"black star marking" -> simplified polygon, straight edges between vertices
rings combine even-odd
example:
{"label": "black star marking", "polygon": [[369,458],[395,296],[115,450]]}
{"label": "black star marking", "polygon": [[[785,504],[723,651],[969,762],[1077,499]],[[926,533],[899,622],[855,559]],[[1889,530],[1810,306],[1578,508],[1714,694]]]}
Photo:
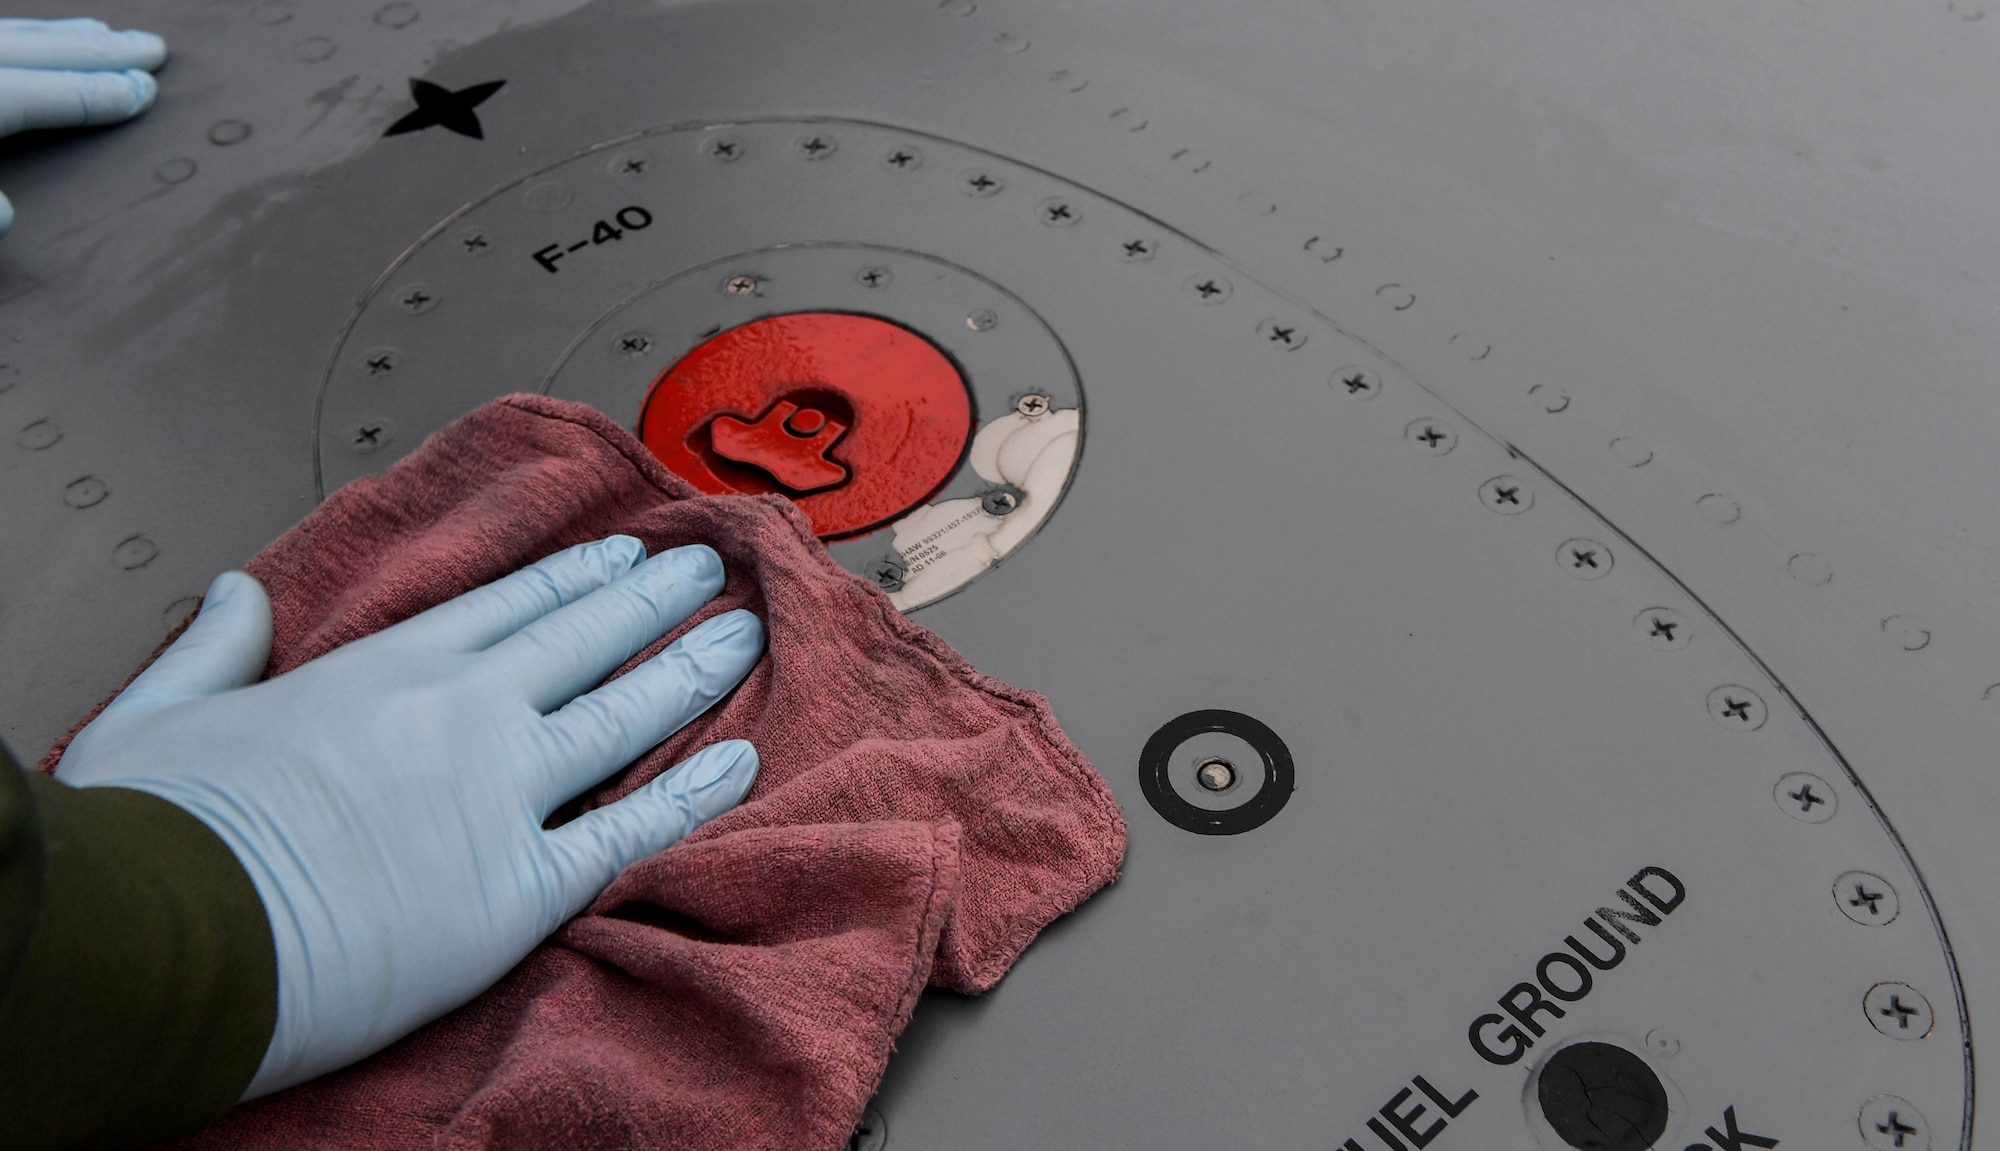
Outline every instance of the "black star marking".
{"label": "black star marking", "polygon": [[416,109],[393,123],[384,133],[385,137],[421,130],[438,125],[460,135],[483,140],[482,126],[473,110],[505,85],[505,80],[477,84],[454,92],[419,78],[410,78],[411,93],[417,104]]}

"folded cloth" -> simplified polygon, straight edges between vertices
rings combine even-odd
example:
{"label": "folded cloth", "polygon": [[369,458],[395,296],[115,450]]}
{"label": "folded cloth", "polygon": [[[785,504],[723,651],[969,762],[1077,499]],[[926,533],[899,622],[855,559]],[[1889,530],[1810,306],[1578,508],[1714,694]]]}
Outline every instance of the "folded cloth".
{"label": "folded cloth", "polygon": [[767,619],[769,654],[730,698],[569,810],[569,814],[623,797],[708,742],[748,738],[761,753],[762,769],[749,800],[674,847],[628,868],[596,902],[475,1001],[356,1066],[244,1106],[176,1148],[711,1148],[838,1149],[850,1136],[925,985],[974,994],[991,988],[1041,929],[1116,877],[1126,827],[1105,782],[1062,733],[1042,698],[989,678],[830,559],[792,504],[774,497],[704,497],[666,471],[634,438],[592,409],[539,396],[508,396],[450,425],[385,474],[351,483],[246,566],[268,588],[275,612],[273,676],[562,548],[613,533],[635,534],[653,550],[702,541],[720,552],[729,572],[726,591],[692,622],[741,606]]}

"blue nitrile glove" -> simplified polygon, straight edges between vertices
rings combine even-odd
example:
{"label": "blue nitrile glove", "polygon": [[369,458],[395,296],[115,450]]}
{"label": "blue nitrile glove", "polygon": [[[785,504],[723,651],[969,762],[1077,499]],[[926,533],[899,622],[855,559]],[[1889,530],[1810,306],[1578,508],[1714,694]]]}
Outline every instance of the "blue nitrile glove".
{"label": "blue nitrile glove", "polygon": [[[0,17],[0,137],[31,129],[80,127],[116,123],[139,115],[153,105],[159,88],[150,73],[164,62],[167,47],[159,36],[142,31],[114,31],[98,19],[80,18],[50,20]],[[13,222],[12,205],[0,194],[0,236],[4,236]]]}
{"label": "blue nitrile glove", "polygon": [[217,577],[194,625],[69,745],[56,777],[76,786],[120,786],[156,794],[193,813],[225,841],[248,872],[268,914],[277,952],[279,1004],[274,1036],[245,1099],[291,1085],[361,1058],[474,997],[594,898],[622,870],[733,807],[747,792],[758,768],[755,749],[740,740],[712,745],[632,794],[548,832],[541,825],[554,808],[628,764],[732,690],[760,656],[764,630],[755,616],[735,610],[703,623],[649,662],[593,691],[605,676],[712,599],[725,582],[719,557],[706,546],[679,548],[647,560],[639,540],[616,536],[563,552],[262,683],[272,635],[270,603],[261,585],[240,571]]}

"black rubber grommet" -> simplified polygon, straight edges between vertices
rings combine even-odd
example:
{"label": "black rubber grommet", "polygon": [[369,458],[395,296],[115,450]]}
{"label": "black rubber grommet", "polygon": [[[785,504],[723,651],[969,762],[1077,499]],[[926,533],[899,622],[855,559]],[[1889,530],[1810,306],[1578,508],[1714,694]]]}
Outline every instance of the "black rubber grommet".
{"label": "black rubber grommet", "polygon": [[[1140,783],[1147,802],[1168,822],[1187,831],[1209,835],[1235,835],[1255,829],[1270,820],[1286,805],[1294,788],[1294,766],[1290,750],[1270,727],[1250,716],[1229,710],[1211,709],[1186,713],[1166,723],[1147,741],[1140,759]],[[1172,755],[1184,742],[1197,735],[1220,732],[1243,740],[1259,753],[1263,766],[1262,781],[1243,804],[1223,810],[1210,810],[1191,804],[1175,791],[1168,776]]]}

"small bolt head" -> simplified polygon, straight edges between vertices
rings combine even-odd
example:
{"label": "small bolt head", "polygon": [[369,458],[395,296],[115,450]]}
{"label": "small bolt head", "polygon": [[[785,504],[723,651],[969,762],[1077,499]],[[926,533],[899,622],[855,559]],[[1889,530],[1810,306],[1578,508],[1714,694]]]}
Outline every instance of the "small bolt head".
{"label": "small bolt head", "polygon": [[1769,717],[1765,703],[1758,694],[1743,686],[1730,684],[1715,688],[1707,696],[1708,711],[1717,723],[1726,728],[1737,731],[1752,731],[1760,729]]}
{"label": "small bolt head", "polygon": [[1899,898],[1893,886],[1880,876],[1866,871],[1849,871],[1838,877],[1831,888],[1836,906],[1847,919],[1864,926],[1884,926],[1894,921],[1899,913]]}
{"label": "small bolt head", "polygon": [[1601,579],[1613,570],[1615,559],[1610,549],[1599,542],[1585,538],[1575,538],[1564,542],[1556,552],[1557,564],[1566,573],[1577,579],[1591,580]]}
{"label": "small bolt head", "polygon": [[1931,1034],[1936,1020],[1929,1000],[1910,985],[1898,982],[1882,982],[1871,987],[1864,998],[1864,1009],[1870,1022],[1878,1032],[1901,1041],[1921,1040]]}
{"label": "small bolt head", "polygon": [[976,331],[989,331],[995,328],[999,322],[999,316],[991,309],[979,309],[968,315],[966,322],[969,328]]}
{"label": "small bolt head", "polygon": [[349,449],[356,454],[370,454],[392,443],[395,437],[395,429],[392,421],[378,418],[358,421],[347,428],[346,439]]}
{"label": "small bolt head", "polygon": [[1260,322],[1257,329],[1259,335],[1268,346],[1288,351],[1296,350],[1305,346],[1308,336],[1304,324],[1296,320],[1271,317]]}
{"label": "small bolt head", "polygon": [[1038,394],[1023,395],[1017,402],[1016,407],[1017,412],[1023,416],[1033,418],[1046,414],[1051,409],[1052,403],[1049,396]]}
{"label": "small bolt head", "polygon": [[871,561],[863,567],[862,574],[884,592],[896,592],[904,587],[906,568],[900,558],[886,557]]}
{"label": "small bolt head", "polygon": [[823,134],[814,134],[798,141],[797,150],[806,160],[815,161],[825,159],[836,152],[839,144],[833,137]]}
{"label": "small bolt head", "polygon": [[1413,421],[1406,426],[1405,439],[1430,455],[1444,455],[1453,450],[1457,442],[1456,431],[1448,424],[1437,419],[1426,418]]}
{"label": "small bolt head", "polygon": [[483,256],[492,250],[491,241],[481,228],[472,228],[459,233],[458,242],[463,252],[468,255]]}
{"label": "small bolt head", "polygon": [[745,148],[741,141],[734,136],[719,135],[706,138],[702,145],[703,154],[715,161],[726,163],[733,162],[741,158],[745,152]]}
{"label": "small bolt head", "polygon": [[746,296],[754,294],[760,286],[760,282],[756,276],[740,274],[730,277],[724,284],[725,293],[732,296]]}
{"label": "small bolt head", "polygon": [[1489,480],[1479,488],[1480,500],[1488,509],[1503,515],[1518,515],[1532,508],[1534,501],[1534,491],[1522,481],[1513,476],[1503,475]]}
{"label": "small bolt head", "polygon": [[888,287],[893,280],[893,273],[887,268],[877,265],[869,265],[860,269],[856,274],[856,281],[866,288],[879,289]]}
{"label": "small bolt head", "polygon": [[1827,822],[1836,814],[1839,802],[1837,793],[1821,777],[1805,772],[1791,772],[1781,777],[1773,789],[1773,799],[1787,815],[1804,822],[1815,824]]}
{"label": "small bolt head", "polygon": [[1235,766],[1226,759],[1211,757],[1198,764],[1196,770],[1196,780],[1205,790],[1215,793],[1225,792],[1236,784],[1238,777]]}
{"label": "small bolt head", "polygon": [[1223,303],[1233,294],[1233,286],[1227,278],[1218,275],[1199,273],[1184,281],[1183,289],[1200,303],[1212,305]]}
{"label": "small bolt head", "polygon": [[1157,255],[1159,248],[1158,242],[1149,238],[1133,238],[1122,242],[1119,249],[1119,258],[1126,263],[1140,263],[1150,261]]}
{"label": "small bolt head", "polygon": [[1368,399],[1380,394],[1382,389],[1381,381],[1375,373],[1355,366],[1342,367],[1330,377],[1330,386],[1337,395],[1344,395],[1359,399]]}
{"label": "small bolt head", "polygon": [[1905,1099],[1887,1094],[1872,1097],[1861,1108],[1857,1120],[1863,1140],[1875,1151],[1928,1151],[1931,1144],[1931,1135],[1925,1119],[1917,1109]]}
{"label": "small bolt head", "polygon": [[883,166],[895,171],[914,171],[923,165],[923,152],[913,145],[903,145],[892,149],[883,158]]}
{"label": "small bolt head", "polygon": [[1013,493],[1003,489],[997,489],[984,493],[981,497],[981,504],[984,511],[993,516],[1005,516],[1018,508],[1020,503],[1019,498]]}
{"label": "small bolt head", "polygon": [[383,378],[393,374],[400,365],[400,354],[395,348],[380,347],[369,350],[362,355],[355,365],[362,374],[375,378]]}
{"label": "small bolt head", "polygon": [[1634,633],[1650,646],[1658,650],[1679,650],[1686,647],[1691,639],[1691,629],[1685,616],[1676,610],[1665,607],[1653,607],[1640,612],[1633,620]]}
{"label": "small bolt head", "polygon": [[629,358],[636,358],[642,356],[652,349],[653,341],[648,334],[639,330],[629,330],[613,338],[611,345],[613,352]]}

